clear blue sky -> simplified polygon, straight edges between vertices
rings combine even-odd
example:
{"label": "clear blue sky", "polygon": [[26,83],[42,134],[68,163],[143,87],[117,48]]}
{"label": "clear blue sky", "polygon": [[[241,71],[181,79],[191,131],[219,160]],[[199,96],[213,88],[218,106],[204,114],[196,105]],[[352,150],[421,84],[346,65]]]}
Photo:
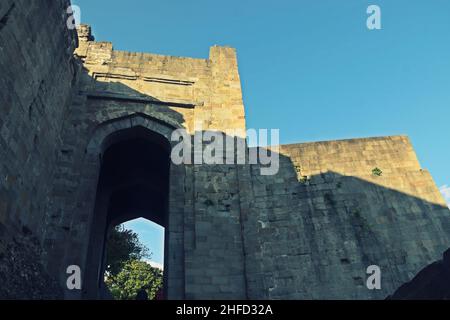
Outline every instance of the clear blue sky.
{"label": "clear blue sky", "polygon": [[[423,167],[430,170],[438,186],[450,185],[450,147],[448,123],[450,119],[450,0],[370,0],[294,0],[290,1],[244,0],[213,1],[209,0],[130,0],[126,1],[76,0],[82,11],[82,22],[92,25],[97,40],[113,42],[115,48],[121,50],[203,58],[208,58],[209,47],[215,44],[231,46],[237,48],[248,128],[280,128],[281,143],[287,143],[360,137],[406,134],[410,136]],[[366,10],[369,4],[380,5],[382,12],[382,30],[369,31],[366,27]]]}
{"label": "clear blue sky", "polygon": [[150,260],[158,263],[163,265],[164,257],[164,228],[148,220],[141,218],[124,223],[125,229],[130,229],[137,233],[141,242],[147,246],[152,254]]}

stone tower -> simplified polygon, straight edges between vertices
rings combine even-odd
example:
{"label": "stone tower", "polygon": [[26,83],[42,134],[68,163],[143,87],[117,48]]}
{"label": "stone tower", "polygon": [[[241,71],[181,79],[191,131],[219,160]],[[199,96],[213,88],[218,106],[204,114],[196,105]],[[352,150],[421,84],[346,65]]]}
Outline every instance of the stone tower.
{"label": "stone tower", "polygon": [[[107,227],[138,217],[144,217],[165,226],[165,293],[169,299],[383,299],[429,263],[438,259],[449,246],[450,213],[430,174],[421,168],[408,138],[401,136],[283,145],[279,147],[280,168],[276,175],[261,176],[259,164],[173,164],[170,160],[173,133],[182,128],[194,140],[198,131],[226,133],[235,129],[237,142],[245,137],[245,118],[235,49],[212,46],[208,60],[116,51],[111,43],[94,41],[89,26],[82,26],[76,31],[67,29],[64,14],[70,2],[63,0],[49,2],[43,7],[24,0],[5,0],[0,7],[0,90],[0,151],[0,228],[2,265],[0,275],[6,284],[0,293],[4,297],[101,298],[103,294],[104,243]],[[366,268],[376,264],[382,271],[382,289],[369,291],[365,284]],[[83,275],[83,290],[68,290],[66,269],[70,265],[79,265]]]}

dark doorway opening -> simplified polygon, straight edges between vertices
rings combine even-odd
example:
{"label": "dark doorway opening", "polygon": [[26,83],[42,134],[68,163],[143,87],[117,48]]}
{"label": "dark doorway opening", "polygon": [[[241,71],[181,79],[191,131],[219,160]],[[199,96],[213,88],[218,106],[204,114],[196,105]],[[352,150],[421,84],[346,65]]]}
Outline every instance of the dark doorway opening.
{"label": "dark doorway opening", "polygon": [[[117,225],[141,217],[151,221],[165,228],[165,257],[168,253],[168,217],[170,153],[170,148],[167,140],[145,128],[137,127],[116,132],[108,137],[104,142],[100,174],[97,189],[95,210],[93,220],[85,282],[88,289],[88,297],[95,298],[106,298],[110,297],[104,283],[104,274],[106,265],[106,242],[108,230]],[[167,285],[167,277],[164,273],[164,293]],[[166,264],[168,259],[164,259]]]}

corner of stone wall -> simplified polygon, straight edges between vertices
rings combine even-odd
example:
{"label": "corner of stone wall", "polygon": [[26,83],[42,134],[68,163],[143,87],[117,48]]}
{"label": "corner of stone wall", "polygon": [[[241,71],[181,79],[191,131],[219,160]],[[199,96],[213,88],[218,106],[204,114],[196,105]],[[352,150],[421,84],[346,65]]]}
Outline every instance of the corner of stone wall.
{"label": "corner of stone wall", "polygon": [[235,130],[237,129],[245,131],[246,127],[245,115],[240,78],[238,68],[236,49],[229,47],[214,46],[210,48],[209,60],[211,67],[211,100],[209,105],[201,110],[201,117],[198,112],[195,118],[200,118],[209,119],[209,126],[205,129],[222,131],[229,130]]}
{"label": "corner of stone wall", "polygon": [[237,67],[237,54],[235,48],[223,46],[219,46],[215,45],[210,48],[209,58],[213,65],[216,67],[220,66],[223,69],[228,69],[232,73]]}

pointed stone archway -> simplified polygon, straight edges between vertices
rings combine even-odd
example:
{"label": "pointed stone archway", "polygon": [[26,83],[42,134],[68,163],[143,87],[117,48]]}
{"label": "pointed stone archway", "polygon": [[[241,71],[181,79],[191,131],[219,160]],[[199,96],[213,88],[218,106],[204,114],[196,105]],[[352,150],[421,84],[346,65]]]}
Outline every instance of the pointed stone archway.
{"label": "pointed stone archway", "polygon": [[[106,232],[109,226],[139,217],[148,219],[165,227],[164,291],[167,299],[184,299],[184,197],[185,167],[171,164],[170,159],[171,142],[170,137],[175,127],[161,121],[141,114],[134,115],[108,121],[97,127],[86,150],[86,182],[95,196],[90,198],[92,212],[87,223],[89,238],[88,244],[85,248],[84,257],[83,297],[96,299],[103,298],[104,249]],[[96,182],[92,183],[93,175]]]}

